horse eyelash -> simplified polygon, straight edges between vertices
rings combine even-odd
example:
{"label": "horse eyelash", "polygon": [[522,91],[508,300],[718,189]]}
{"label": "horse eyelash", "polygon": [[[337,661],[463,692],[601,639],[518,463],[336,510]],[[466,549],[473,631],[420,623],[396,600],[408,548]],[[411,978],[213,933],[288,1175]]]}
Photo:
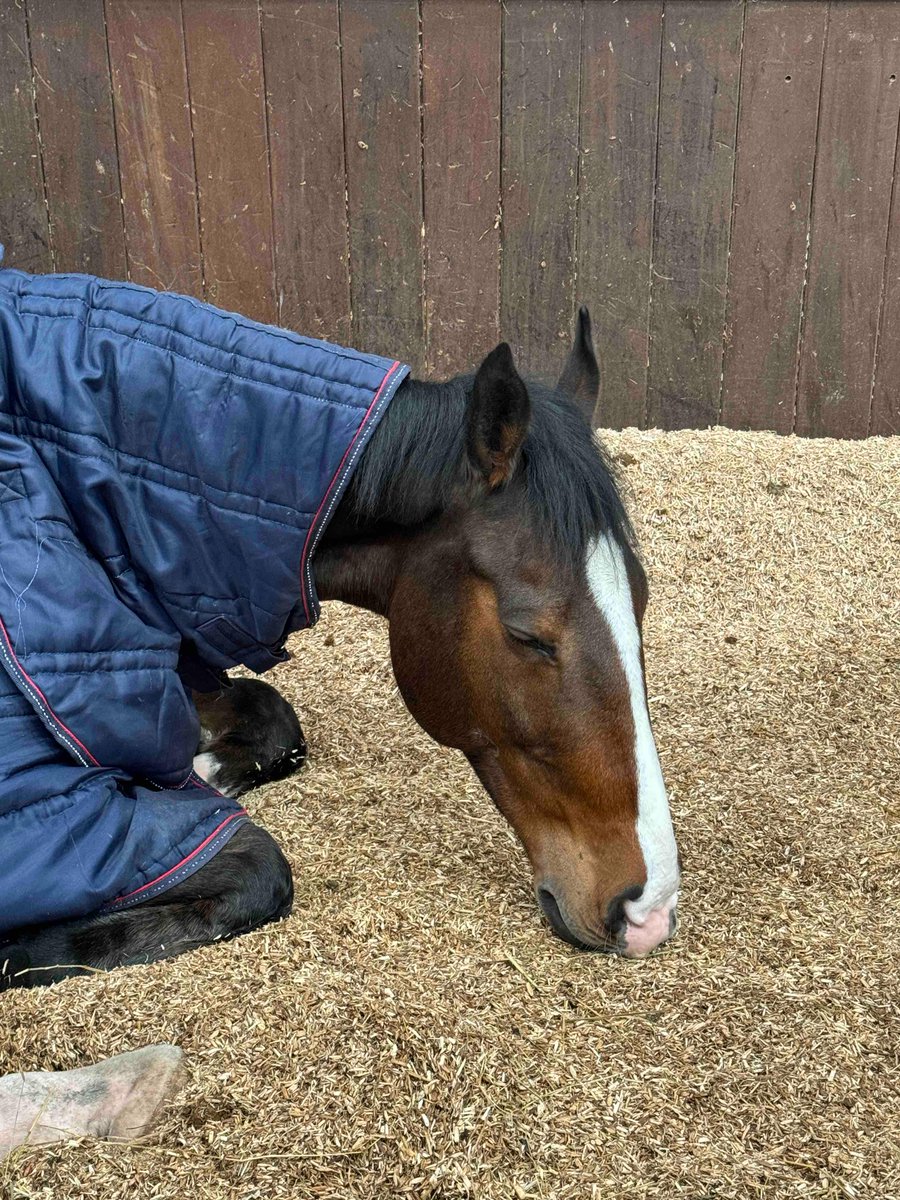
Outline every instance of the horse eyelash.
{"label": "horse eyelash", "polygon": [[507,633],[512,640],[519,644],[534,650],[551,661],[555,661],[557,656],[556,648],[551,644],[518,631],[507,628]]}

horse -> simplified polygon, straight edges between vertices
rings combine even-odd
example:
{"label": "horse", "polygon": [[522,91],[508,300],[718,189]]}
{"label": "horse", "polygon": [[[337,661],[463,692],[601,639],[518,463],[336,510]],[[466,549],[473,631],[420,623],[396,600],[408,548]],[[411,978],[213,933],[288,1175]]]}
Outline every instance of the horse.
{"label": "horse", "polygon": [[[388,621],[391,659],[400,693],[414,719],[437,743],[460,750],[528,854],[538,903],[553,933],[574,947],[640,958],[659,947],[675,931],[681,864],[648,710],[642,635],[649,586],[611,459],[591,428],[601,382],[587,308],[580,308],[572,350],[555,387],[519,376],[509,345],[501,342],[472,373],[438,383],[405,378],[365,450],[311,561],[318,595],[378,613]],[[249,821],[196,873],[131,908],[15,930],[2,939],[0,969],[7,986],[31,986],[90,971],[159,960],[257,928],[290,913],[292,872],[273,836]],[[289,704],[264,682],[237,678],[227,691],[193,694],[203,731],[196,768],[233,796],[296,769],[307,755],[302,730]]]}

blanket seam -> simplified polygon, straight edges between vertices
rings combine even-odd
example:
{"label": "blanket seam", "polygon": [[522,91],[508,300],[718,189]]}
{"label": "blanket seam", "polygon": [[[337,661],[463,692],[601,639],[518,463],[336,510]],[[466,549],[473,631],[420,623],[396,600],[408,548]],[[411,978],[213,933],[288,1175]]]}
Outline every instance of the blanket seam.
{"label": "blanket seam", "polygon": [[[276,338],[296,346],[293,337],[302,338],[300,344],[328,353],[348,362],[362,361],[379,370],[383,370],[385,362],[391,361],[380,355],[373,355],[360,351],[346,352],[353,349],[318,339],[310,339],[264,322],[252,323],[240,314],[221,309],[181,293],[172,293],[191,306],[205,312],[211,312],[217,319],[229,322],[249,333],[258,332],[258,324]],[[5,289],[19,300],[30,298],[73,301],[83,305],[91,311],[113,313],[126,318],[168,329],[173,327],[122,311],[114,306],[100,307],[91,304],[80,295],[57,296],[47,292]],[[59,272],[54,277],[78,280],[89,278],[97,291],[112,292],[120,290],[145,295],[160,295],[153,289],[125,282],[106,282],[100,279],[73,272]],[[221,349],[192,335],[175,330],[190,340],[211,349]],[[273,365],[249,355],[239,355],[250,361],[266,365]],[[288,370],[297,369],[279,364],[273,364]],[[41,276],[29,276],[31,284]],[[338,384],[344,381],[334,380]]]}
{"label": "blanket seam", "polygon": [[[194,364],[221,376],[225,379],[235,379],[265,388],[272,388],[294,397],[300,397],[326,407],[339,407],[357,413],[365,409],[363,404],[357,405],[314,395],[298,388],[255,378],[208,363],[169,347],[161,346],[147,339],[96,323],[85,321],[73,314],[36,312],[20,307],[19,312],[23,315],[48,320],[72,320],[88,330],[99,330],[114,334],[126,340],[145,345],[160,352]],[[333,381],[340,386],[352,387],[357,386]],[[88,312],[104,312],[102,309],[89,308]],[[243,357],[236,352],[222,351],[239,357]],[[264,360],[251,360],[267,366]],[[364,393],[369,389],[359,388]]]}
{"label": "blanket seam", "polygon": [[[96,442],[112,455],[121,457],[177,475],[194,482],[202,489],[210,489],[223,495],[229,495],[258,504],[262,503],[295,512],[298,517],[308,517],[313,515],[306,511],[268,501],[239,492],[229,493],[190,474],[129,452],[112,448],[95,434],[79,433],[47,422],[31,421],[24,418],[32,426],[54,431],[72,438],[85,438]],[[123,467],[122,474],[142,482],[184,495],[192,496],[225,513],[236,514],[262,520],[302,533],[302,527],[264,514],[246,512],[239,508],[230,508],[206,495],[204,491],[195,491],[145,476]],[[96,453],[68,446],[62,441],[43,434],[29,431],[27,435],[35,441],[44,442],[85,460],[98,462],[106,466],[114,465]]]}

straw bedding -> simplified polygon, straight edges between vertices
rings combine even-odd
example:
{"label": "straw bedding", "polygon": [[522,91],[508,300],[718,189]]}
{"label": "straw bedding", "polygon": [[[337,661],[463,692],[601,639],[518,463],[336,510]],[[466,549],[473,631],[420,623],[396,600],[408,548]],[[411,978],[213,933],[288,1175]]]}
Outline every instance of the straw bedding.
{"label": "straw bedding", "polygon": [[382,622],[336,606],[294,646],[297,656],[274,679],[301,711],[313,758],[302,776],[251,796],[251,809],[280,839],[296,871],[296,912],[280,926],[181,959],[0,998],[0,1070],[65,1068],[153,1041],[174,1041],[186,1049],[193,1080],[157,1137],[138,1147],[94,1143],[19,1152],[0,1167],[0,1193],[13,1197],[368,1197],[593,1198],[898,1197],[900,1086],[895,1060],[898,1023],[898,669],[900,665],[900,439],[837,444],[716,430],[705,433],[620,433],[607,437],[627,480],[653,588],[646,638],[651,703],[685,866],[680,935],[666,950],[641,963],[578,954],[552,939],[538,917],[524,854],[457,754],[435,747],[412,723],[394,689]]}

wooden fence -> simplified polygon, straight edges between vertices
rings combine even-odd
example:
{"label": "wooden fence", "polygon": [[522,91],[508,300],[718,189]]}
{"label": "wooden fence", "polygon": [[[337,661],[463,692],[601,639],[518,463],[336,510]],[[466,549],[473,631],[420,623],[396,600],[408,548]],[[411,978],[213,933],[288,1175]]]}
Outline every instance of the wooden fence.
{"label": "wooden fence", "polygon": [[187,292],[306,333],[402,357],[439,376],[469,367],[502,336],[512,343],[523,368],[549,378],[559,367],[580,299],[592,307],[605,382],[598,420],[605,425],[703,426],[716,423],[814,435],[860,436],[900,429],[900,196],[894,195],[900,91],[900,3],[867,3],[449,0],[0,0],[0,232],[9,264],[33,271],[81,270]]}

